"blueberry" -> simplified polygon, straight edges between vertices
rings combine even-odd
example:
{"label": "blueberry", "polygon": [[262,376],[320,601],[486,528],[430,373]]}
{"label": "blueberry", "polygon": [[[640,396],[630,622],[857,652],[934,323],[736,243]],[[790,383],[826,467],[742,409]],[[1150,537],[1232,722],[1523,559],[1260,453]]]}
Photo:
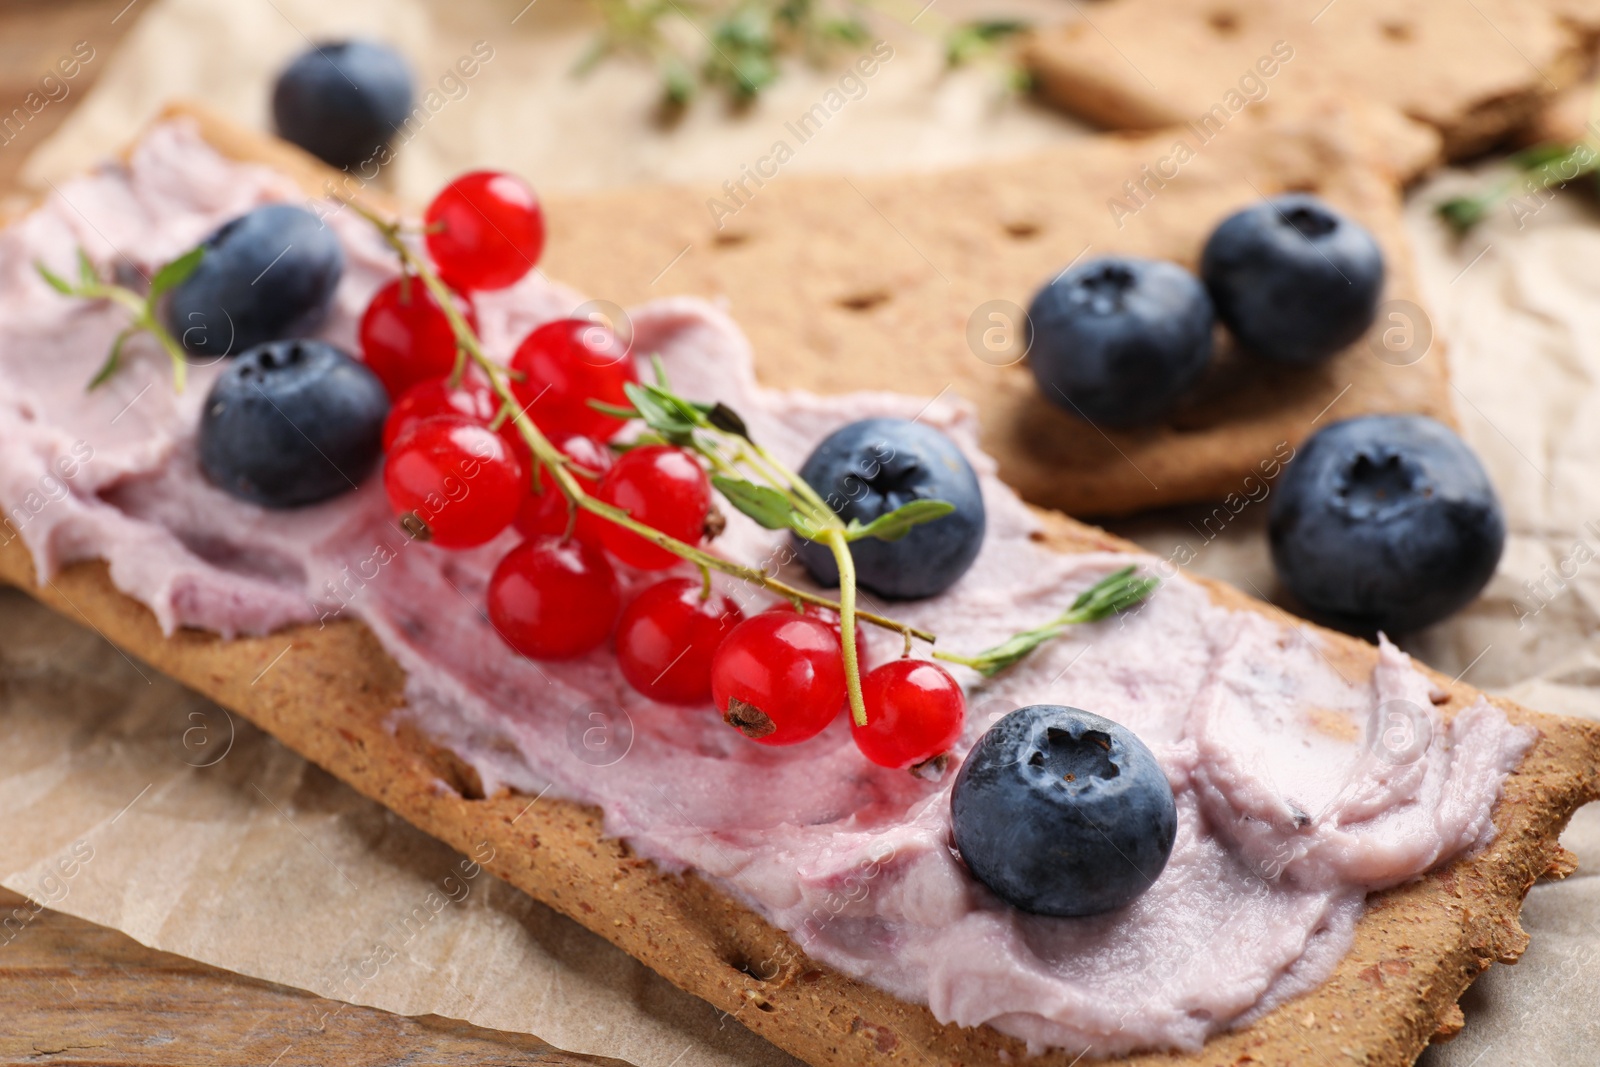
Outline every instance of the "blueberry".
{"label": "blueberry", "polygon": [[382,429],[389,407],[386,389],[372,372],[334,346],[315,340],[285,340],[259,345],[232,361],[212,386],[203,408],[199,431],[200,468],[211,483],[238,498],[268,507],[287,508],[324,501],[355,486],[371,472],[381,453]]}
{"label": "blueberry", "polygon": [[[895,542],[867,538],[851,543],[860,586],[887,598],[910,599],[933,596],[947,589],[968,570],[980,550],[987,518],[977,477],[963,454],[946,435],[925,424],[894,418],[872,418],[848,424],[826,437],[805,461],[799,473],[844,519],[865,524],[916,499],[938,499],[955,505],[955,512],[913,528]],[[835,557],[825,545],[796,538],[798,556],[814,579],[826,587],[838,585]]]}
{"label": "blueberry", "polygon": [[1223,221],[1209,238],[1202,253],[1201,272],[1219,316],[1246,351],[1279,362],[1304,365],[1320,362],[1359,339],[1373,322],[1385,275],[1383,255],[1371,232],[1314,196],[1288,193],[1240,211]]}
{"label": "blueberry", "polygon": [[1076,708],[1035,704],[1009,713],[982,736],[968,755],[954,784],[951,803],[955,845],[972,874],[1004,901],[1026,912],[1062,917],[1095,915],[1124,906],[1151,886],[1164,868],[1175,841],[1177,816],[1172,790],[1161,766],[1143,742],[1119,724]]}
{"label": "blueberry", "polygon": [[275,126],[279,135],[335,167],[348,168],[368,163],[381,154],[413,110],[414,92],[411,71],[405,59],[390,46],[373,40],[326,41],[298,55],[280,74],[274,87],[272,104]]}
{"label": "blueberry", "polygon": [[289,204],[268,204],[224,224],[203,242],[206,252],[195,272],[170,293],[164,312],[168,329],[191,355],[218,356],[236,354],[263,343],[307,334],[317,328],[326,316],[344,269],[345,256],[336,236],[310,212]]}
{"label": "blueberry", "polygon": [[1212,356],[1213,309],[1204,288],[1192,274],[1172,262],[1108,255],[1066,271],[1039,290],[1029,308],[1030,340],[1028,361],[1042,394],[1055,404],[1094,423],[1122,427],[1151,422],[1164,414],[1204,371]]}
{"label": "blueberry", "polygon": [[1317,620],[1357,633],[1406,633],[1440,620],[1473,599],[1493,574],[1505,543],[1505,521],[1494,490],[1477,458],[1453,431],[1433,419],[1415,415],[1369,415],[1329,425],[1305,442],[1286,470],[1269,507],[1269,530],[1273,559],[1281,581]]}

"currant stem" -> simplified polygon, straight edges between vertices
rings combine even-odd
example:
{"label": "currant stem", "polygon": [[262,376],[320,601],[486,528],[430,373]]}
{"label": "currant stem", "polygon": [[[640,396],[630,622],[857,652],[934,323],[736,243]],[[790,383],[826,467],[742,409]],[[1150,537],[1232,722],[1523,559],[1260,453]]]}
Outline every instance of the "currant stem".
{"label": "currant stem", "polygon": [[856,578],[853,557],[842,526],[836,525],[827,531],[825,538],[836,559],[839,572],[840,604],[840,631],[848,697],[852,715],[857,726],[865,726],[868,722],[861,688],[860,671],[855,640],[855,616]]}

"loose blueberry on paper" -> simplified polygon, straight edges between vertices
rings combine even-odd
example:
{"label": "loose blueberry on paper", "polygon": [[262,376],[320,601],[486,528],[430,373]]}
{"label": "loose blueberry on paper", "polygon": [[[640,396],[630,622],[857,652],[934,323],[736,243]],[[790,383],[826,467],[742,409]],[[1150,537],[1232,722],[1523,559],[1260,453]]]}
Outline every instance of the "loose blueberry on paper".
{"label": "loose blueberry on paper", "polygon": [[1205,370],[1213,354],[1213,308],[1204,288],[1186,269],[1166,261],[1107,255],[1068,270],[1044,286],[1035,296],[1029,310],[1029,365],[1044,397],[1069,412],[1099,425],[1126,427],[1150,422],[1164,415]]}
{"label": "loose blueberry on paper", "polygon": [[1247,352],[1278,362],[1300,365],[1318,363],[1358,340],[1373,322],[1385,275],[1383,254],[1370,231],[1309,194],[1288,194],[1258,203],[1225,219],[1210,236],[1202,253],[1201,272],[1220,317]]}
{"label": "loose blueberry on paper", "polygon": [[261,345],[242,354],[219,375],[205,401],[199,429],[199,462],[206,479],[235,497],[268,507],[283,508],[320,502],[350,489],[370,473],[381,454],[382,431],[389,400],[381,383],[368,369],[331,345],[316,340],[286,340]]}
{"label": "loose blueberry on paper", "polygon": [[164,316],[167,328],[190,355],[219,357],[238,354],[266,342],[308,335],[324,321],[345,267],[344,252],[335,234],[310,212],[289,204],[268,204],[224,224],[203,242],[205,253],[196,270],[170,293]]}
{"label": "loose blueberry on paper", "polygon": [[985,733],[967,756],[951,792],[954,842],[970,872],[1005,902],[1030,913],[1065,917],[1095,915],[1122,907],[1147,890],[1164,869],[1176,836],[1176,810],[1170,784],[1152,752],[1130,731],[1106,718],[1064,706],[1033,705],[1010,712]]}
{"label": "loose blueberry on paper", "polygon": [[[888,598],[906,599],[929,597],[948,589],[968,570],[980,550],[987,520],[978,480],[966,458],[948,437],[928,425],[903,419],[875,418],[854,422],[830,434],[814,450],[798,473],[846,520],[865,524],[917,499],[943,500],[955,506],[953,513],[914,527],[896,541],[865,538],[850,544],[860,586]],[[836,561],[827,546],[796,537],[798,556],[815,580],[828,588],[839,583]]]}
{"label": "loose blueberry on paper", "polygon": [[403,57],[390,46],[376,41],[361,39],[320,43],[297,56],[280,74],[274,88],[272,104],[276,129],[279,135],[335,167],[351,169],[376,160],[412,111],[414,94],[411,71]]}
{"label": "loose blueberry on paper", "polygon": [[1273,558],[1281,580],[1315,618],[1356,633],[1406,633],[1442,619],[1474,598],[1495,571],[1507,533],[1500,503],[1482,465],[1456,433],[1435,420],[1415,415],[1370,415],[1332,424],[1308,439],[1287,469],[1269,507],[1269,529]]}

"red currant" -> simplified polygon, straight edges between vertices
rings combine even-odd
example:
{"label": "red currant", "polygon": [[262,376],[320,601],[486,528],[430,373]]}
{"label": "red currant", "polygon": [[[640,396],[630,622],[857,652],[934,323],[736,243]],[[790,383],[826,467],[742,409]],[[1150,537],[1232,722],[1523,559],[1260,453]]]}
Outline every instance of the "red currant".
{"label": "red currant", "polygon": [[427,249],[442,278],[454,289],[465,291],[503,289],[517,282],[538,263],[544,244],[544,215],[534,191],[521,179],[503,172],[477,171],[462,175],[445,187],[430,204],[425,215]]}
{"label": "red currant", "polygon": [[391,506],[412,532],[445,548],[463,548],[485,543],[507,527],[515,515],[526,487],[520,463],[499,435],[461,415],[437,415],[412,424],[398,435],[386,457],[382,480]]}
{"label": "red currant", "polygon": [[[840,618],[836,611],[805,602],[799,610],[800,614],[819,620],[828,625],[834,634],[842,649],[842,634]],[[854,632],[858,670],[865,671],[867,654],[863,626],[858,619]],[[766,613],[782,613],[795,614],[796,610],[792,603],[784,600],[766,609]]]}
{"label": "red currant", "polygon": [[486,425],[492,420],[499,406],[499,401],[489,386],[479,378],[470,377],[458,387],[449,386],[447,378],[439,377],[413,385],[396,398],[385,421],[382,440],[384,449],[388,450],[399,435],[412,424],[429,417],[448,414],[459,415]]}
{"label": "red currant", "polygon": [[[383,382],[391,397],[397,397],[418,383],[450,375],[456,365],[457,341],[448,319],[422,281],[412,277],[393,280],[378,290],[363,313],[358,332],[364,362]],[[478,326],[470,304],[463,301],[458,306],[475,332]]]}
{"label": "red currant", "polygon": [[659,702],[677,704],[703,704],[711,697],[712,659],[725,636],[744,618],[737,605],[726,595],[713,591],[708,596],[700,579],[670,578],[646,588],[625,609],[617,628],[616,653],[625,680],[637,691]]}
{"label": "red currant", "polygon": [[884,664],[862,676],[862,690],[868,721],[865,727],[851,724],[856,745],[871,763],[898,769],[910,768],[946,753],[963,733],[965,700],[961,688],[948,672],[932,662],[903,658]]}
{"label": "red currant", "polygon": [[521,377],[513,380],[513,391],[537,425],[546,433],[577,433],[607,441],[624,425],[624,421],[589,407],[589,399],[620,406],[629,404],[623,386],[638,379],[629,349],[609,328],[584,319],[565,319],[542,324],[520,343],[509,366]]}
{"label": "red currant", "polygon": [[[569,526],[570,508],[566,496],[561,492],[550,472],[541,464],[539,471],[540,492],[528,492],[524,497],[514,522],[519,531],[529,537],[540,535],[565,535]],[[590,438],[579,435],[553,438],[552,443],[573,461],[572,471],[586,490],[593,490],[594,484],[588,475],[596,479],[611,467],[613,459],[610,449]],[[574,527],[575,535],[598,545],[600,527],[610,523],[591,512],[579,510]]]}
{"label": "red currant", "polygon": [[601,551],[575,539],[536,537],[517,546],[502,559],[490,578],[487,596],[488,616],[504,640],[517,652],[531,659],[565,659],[579,656],[601,645],[611,632],[620,603],[617,579]]}
{"label": "red currant", "polygon": [[800,614],[761,613],[734,627],[717,651],[712,662],[712,692],[715,705],[729,723],[754,740],[768,745],[785,745],[807,740],[823,730],[840,712],[846,699],[846,681],[837,638],[823,621]]}
{"label": "red currant", "polygon": [[[648,445],[626,451],[600,481],[596,493],[599,498],[628,512],[635,520],[694,546],[703,539],[706,519],[712,502],[710,482],[698,462],[689,452],[671,445]],[[601,543],[614,557],[631,566],[648,570],[666,569],[680,561],[678,556],[615,523],[605,522],[600,530]]]}

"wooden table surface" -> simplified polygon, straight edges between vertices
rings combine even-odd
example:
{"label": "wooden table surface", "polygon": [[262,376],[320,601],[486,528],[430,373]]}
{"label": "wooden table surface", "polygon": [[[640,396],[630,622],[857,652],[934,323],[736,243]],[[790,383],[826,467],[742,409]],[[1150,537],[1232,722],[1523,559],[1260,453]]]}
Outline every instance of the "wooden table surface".
{"label": "wooden table surface", "polygon": [[[143,946],[117,931],[45,909],[38,910],[16,894],[0,888],[0,916],[21,925],[0,950],[0,1064],[45,1062],[63,1065],[189,1065],[193,1067],[416,1064],[545,1065],[574,1067],[621,1063],[563,1052],[535,1038],[485,1029],[435,1016],[410,1018],[332,1001],[276,984],[248,978]],[[96,55],[69,84],[70,92],[0,133],[0,194],[16,191],[16,177],[28,153],[57,128],[109,60],[118,39],[136,22],[146,0],[0,0],[0,121],[20,107],[77,42],[89,41]]]}

